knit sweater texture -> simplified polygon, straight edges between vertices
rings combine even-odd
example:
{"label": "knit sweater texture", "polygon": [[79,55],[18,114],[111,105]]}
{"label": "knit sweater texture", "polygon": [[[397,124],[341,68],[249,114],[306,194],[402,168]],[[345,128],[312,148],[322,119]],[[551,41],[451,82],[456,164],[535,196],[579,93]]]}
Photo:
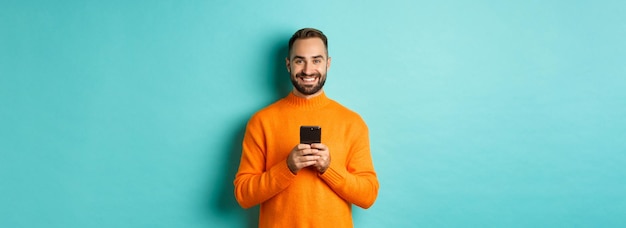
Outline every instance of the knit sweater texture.
{"label": "knit sweater texture", "polygon": [[[309,99],[298,97],[291,92],[288,96],[255,113],[248,122],[242,145],[242,154],[239,168],[234,181],[236,199],[242,207],[247,208],[260,204],[259,227],[353,227],[351,208],[353,204],[363,208],[369,208],[377,197],[379,185],[371,157],[367,125],[359,115],[327,97],[324,93]],[[302,126],[317,125],[322,127],[321,142],[328,146],[331,160],[329,168],[321,175],[313,166],[301,169],[297,174],[293,174],[288,168],[286,159],[293,148],[299,144],[299,128]]]}

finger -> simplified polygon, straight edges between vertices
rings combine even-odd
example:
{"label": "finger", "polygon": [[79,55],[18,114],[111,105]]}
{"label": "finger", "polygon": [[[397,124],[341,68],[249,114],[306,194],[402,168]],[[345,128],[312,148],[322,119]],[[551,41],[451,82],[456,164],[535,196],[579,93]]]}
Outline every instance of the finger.
{"label": "finger", "polygon": [[330,155],[328,152],[328,151],[319,150],[315,150],[314,148],[314,153],[313,151],[312,155],[320,156],[319,157],[326,159],[331,156]]}
{"label": "finger", "polygon": [[303,157],[296,162],[298,167],[304,167],[317,164],[317,159],[312,159],[304,157]]}
{"label": "finger", "polygon": [[312,166],[316,164],[316,161],[309,161],[305,162],[299,164],[303,165],[300,167],[305,167]]}
{"label": "finger", "polygon": [[306,156],[310,153],[310,149],[301,149],[300,152],[300,156]]}
{"label": "finger", "polygon": [[300,162],[307,162],[311,161],[316,162],[318,159],[319,161],[319,156],[310,155],[308,156],[302,156],[297,160]]}
{"label": "finger", "polygon": [[326,150],[327,148],[327,146],[321,143],[313,143],[315,144],[311,144],[311,148],[317,149],[320,150]]}
{"label": "finger", "polygon": [[308,156],[315,155],[317,154],[317,150],[311,149],[305,149],[301,150],[301,156]]}
{"label": "finger", "polygon": [[311,145],[307,144],[298,144],[297,147],[298,150],[309,149],[311,148]]}
{"label": "finger", "polygon": [[308,155],[309,156],[315,155],[319,155],[319,152],[321,152],[317,149],[310,149]]}

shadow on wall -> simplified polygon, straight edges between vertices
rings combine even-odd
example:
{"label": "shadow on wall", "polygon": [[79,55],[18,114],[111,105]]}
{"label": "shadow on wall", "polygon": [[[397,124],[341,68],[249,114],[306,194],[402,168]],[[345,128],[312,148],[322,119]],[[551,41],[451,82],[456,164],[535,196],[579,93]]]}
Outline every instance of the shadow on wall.
{"label": "shadow on wall", "polygon": [[[228,214],[232,212],[241,212],[242,219],[247,221],[246,227],[258,227],[259,211],[259,205],[249,209],[242,209],[236,201],[234,194],[234,187],[233,182],[238,169],[242,150],[242,145],[247,119],[241,121],[236,127],[236,134],[232,136],[227,156],[228,160],[224,162],[227,167],[220,169],[227,171],[215,186],[221,186],[220,192],[215,197],[211,204],[211,207],[217,207],[218,212]],[[285,65],[285,58],[288,54],[288,40],[284,39],[277,39],[268,52],[268,66],[273,66],[268,68],[267,75],[268,81],[273,99],[271,103],[287,95],[292,89],[288,74]],[[267,103],[263,103],[258,105],[261,107],[267,105]],[[252,113],[248,113],[244,116],[250,117]]]}
{"label": "shadow on wall", "polygon": [[277,100],[284,97],[290,93],[293,88],[290,78],[289,74],[286,67],[285,59],[288,55],[288,39],[279,39],[272,49],[273,58],[271,59],[276,61],[269,64],[274,64],[273,70],[273,74],[267,78],[271,79],[270,84],[274,86],[275,95],[276,95],[275,100]]}

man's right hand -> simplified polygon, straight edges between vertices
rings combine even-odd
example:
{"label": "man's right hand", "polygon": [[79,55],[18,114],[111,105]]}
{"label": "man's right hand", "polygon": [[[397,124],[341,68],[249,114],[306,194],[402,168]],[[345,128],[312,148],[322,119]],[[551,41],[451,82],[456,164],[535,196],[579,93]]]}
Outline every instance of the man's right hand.
{"label": "man's right hand", "polygon": [[287,159],[287,163],[288,167],[293,174],[297,174],[300,169],[316,164],[317,159],[319,159],[318,150],[316,149],[312,149],[310,144],[299,144],[293,148],[289,155]]}

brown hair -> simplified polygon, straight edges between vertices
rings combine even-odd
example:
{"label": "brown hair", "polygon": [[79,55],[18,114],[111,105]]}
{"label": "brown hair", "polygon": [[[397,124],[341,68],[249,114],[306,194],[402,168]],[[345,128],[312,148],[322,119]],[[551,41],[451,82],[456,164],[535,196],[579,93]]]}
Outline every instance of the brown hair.
{"label": "brown hair", "polygon": [[289,47],[288,51],[289,51],[288,55],[289,57],[294,43],[297,39],[315,38],[316,37],[321,39],[325,45],[326,51],[328,54],[328,50],[327,37],[320,30],[313,28],[304,28],[295,32],[289,41]]}

